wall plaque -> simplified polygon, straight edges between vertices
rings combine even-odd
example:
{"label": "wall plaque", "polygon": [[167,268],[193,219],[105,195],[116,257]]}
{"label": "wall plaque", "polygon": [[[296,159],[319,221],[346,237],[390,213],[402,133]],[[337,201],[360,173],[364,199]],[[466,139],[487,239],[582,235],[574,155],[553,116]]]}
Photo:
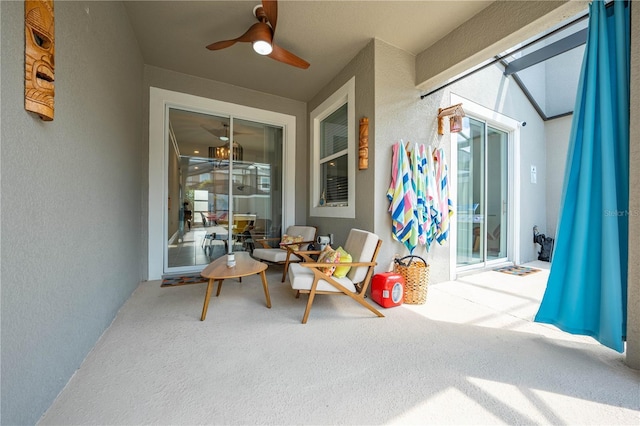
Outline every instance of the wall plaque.
{"label": "wall plaque", "polygon": [[25,109],[39,115],[42,120],[52,121],[54,117],[54,69],[55,65],[54,58],[54,9],[53,0],[25,0]]}

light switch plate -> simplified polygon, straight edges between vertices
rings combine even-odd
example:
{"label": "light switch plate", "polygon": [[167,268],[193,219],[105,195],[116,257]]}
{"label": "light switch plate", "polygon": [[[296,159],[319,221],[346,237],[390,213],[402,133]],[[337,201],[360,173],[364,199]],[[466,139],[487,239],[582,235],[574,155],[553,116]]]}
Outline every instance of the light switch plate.
{"label": "light switch plate", "polygon": [[532,184],[536,184],[537,182],[537,170],[536,166],[533,165],[532,164],[530,169],[531,171],[531,182]]}

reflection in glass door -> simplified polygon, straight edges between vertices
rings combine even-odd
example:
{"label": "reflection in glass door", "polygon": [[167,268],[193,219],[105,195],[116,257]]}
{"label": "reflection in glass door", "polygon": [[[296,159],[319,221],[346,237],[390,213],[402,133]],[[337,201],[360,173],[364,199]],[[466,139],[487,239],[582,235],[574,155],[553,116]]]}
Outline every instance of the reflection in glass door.
{"label": "reflection in glass door", "polygon": [[483,265],[494,260],[502,260],[507,258],[508,202],[508,146],[509,134],[504,131],[494,128],[481,121],[465,116],[462,132],[457,133],[457,181],[457,204],[458,208],[457,223],[457,266],[462,267]]}
{"label": "reflection in glass door", "polygon": [[230,251],[252,250],[254,238],[279,235],[282,218],[282,181],[283,136],[282,127],[272,126],[256,122],[193,112],[169,107],[168,183],[168,206],[166,218],[167,234],[165,272],[178,272],[208,263]]}

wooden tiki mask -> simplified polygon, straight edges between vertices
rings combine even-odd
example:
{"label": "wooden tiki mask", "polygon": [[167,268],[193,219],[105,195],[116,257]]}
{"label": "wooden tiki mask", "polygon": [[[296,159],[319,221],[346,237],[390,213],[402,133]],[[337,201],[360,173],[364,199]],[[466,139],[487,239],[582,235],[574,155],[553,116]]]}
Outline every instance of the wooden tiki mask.
{"label": "wooden tiki mask", "polygon": [[42,120],[52,121],[54,117],[54,29],[54,15],[53,0],[25,0],[25,109],[39,115]]}

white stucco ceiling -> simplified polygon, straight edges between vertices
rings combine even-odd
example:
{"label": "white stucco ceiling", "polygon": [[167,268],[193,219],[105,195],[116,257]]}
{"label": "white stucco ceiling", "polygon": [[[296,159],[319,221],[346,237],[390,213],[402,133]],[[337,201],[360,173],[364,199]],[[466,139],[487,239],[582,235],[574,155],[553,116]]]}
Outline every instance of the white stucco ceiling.
{"label": "white stucco ceiling", "polygon": [[251,12],[259,0],[238,1],[128,1],[124,3],[140,46],[146,64],[302,101],[308,101],[326,84],[374,37],[415,55],[421,52],[488,6],[493,1],[356,1],[280,0],[275,42],[312,64],[308,70],[302,70],[255,54],[249,43],[239,43],[221,51],[209,51],[204,47],[212,42],[238,37],[257,21]]}
{"label": "white stucco ceiling", "polygon": [[[256,20],[251,12],[260,0],[212,1],[128,1],[124,2],[146,64],[304,102],[310,100],[325,85],[375,37],[416,56],[488,7],[493,1],[456,1],[334,0],[280,0],[277,26],[274,42],[311,63],[306,71],[256,54],[249,43],[239,43],[220,51],[209,51],[205,46],[216,41],[232,39],[244,33]],[[211,132],[223,129],[223,119],[185,114],[172,117],[173,128],[185,154],[190,155],[197,149],[203,157],[207,155],[203,150],[222,144]],[[236,122],[233,139],[249,149],[260,140],[253,141],[251,129],[242,129],[242,123]],[[554,73],[554,80],[577,79],[577,71]],[[529,78],[526,83],[532,87],[541,84],[545,87],[544,79],[532,83]]]}

